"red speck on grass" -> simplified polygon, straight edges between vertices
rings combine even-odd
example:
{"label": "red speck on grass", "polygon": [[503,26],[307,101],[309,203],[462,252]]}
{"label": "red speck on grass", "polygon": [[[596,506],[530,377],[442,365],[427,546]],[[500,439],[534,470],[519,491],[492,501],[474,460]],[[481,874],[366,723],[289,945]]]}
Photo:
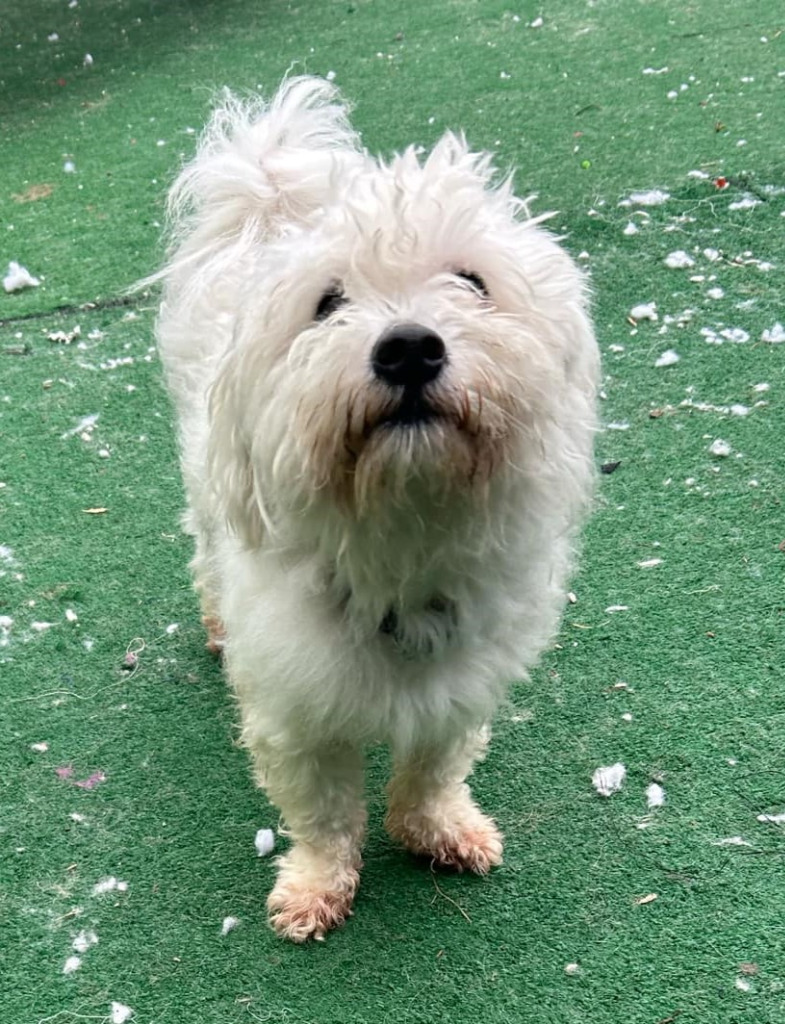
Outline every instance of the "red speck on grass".
{"label": "red speck on grass", "polygon": [[[87,779],[81,780],[73,780],[72,784],[77,787],[82,789],[91,790],[101,783],[106,780],[106,775],[103,771],[99,770],[90,775]],[[56,768],[54,773],[63,781],[71,780],[74,773],[73,767],[69,765]]]}
{"label": "red speck on grass", "polygon": [[80,788],[91,790],[104,781],[105,781],[106,777],[105,773],[101,771],[97,771],[84,780],[74,782],[74,785]]}
{"label": "red speck on grass", "polygon": [[727,188],[729,184],[728,180],[724,177],[720,176],[714,180],[715,186],[719,189],[723,189]]}

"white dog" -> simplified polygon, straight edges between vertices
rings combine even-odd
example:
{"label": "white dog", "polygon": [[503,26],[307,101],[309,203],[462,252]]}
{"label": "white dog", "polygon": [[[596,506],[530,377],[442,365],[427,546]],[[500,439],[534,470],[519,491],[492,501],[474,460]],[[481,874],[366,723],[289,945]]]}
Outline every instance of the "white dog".
{"label": "white dog", "polygon": [[465,780],[486,745],[489,722],[510,680],[523,677],[558,625],[577,526],[591,494],[598,352],[586,310],[586,282],[568,256],[494,173],[489,156],[470,152],[463,138],[447,133],[427,157],[412,148],[384,163],[363,151],[332,85],[306,76],[287,80],[269,105],[226,97],[170,194],[174,237],[157,331],[168,384],[175,403],[189,507],[185,523],[196,539],[195,578],[212,647],[222,648],[260,785],[280,809],[293,845],[282,858],[268,905],[272,926],[289,939],[320,938],[349,915],[358,883],[364,827],[363,746],[389,742],[395,760],[386,825],[395,840],[438,865],[484,873],[502,861],[502,837],[494,822],[476,807]]}

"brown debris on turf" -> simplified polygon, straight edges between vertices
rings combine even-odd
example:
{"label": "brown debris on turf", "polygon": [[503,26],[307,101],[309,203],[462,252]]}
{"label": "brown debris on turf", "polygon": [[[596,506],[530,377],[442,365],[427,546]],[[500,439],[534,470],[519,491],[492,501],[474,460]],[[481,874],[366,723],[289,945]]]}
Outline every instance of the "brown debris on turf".
{"label": "brown debris on turf", "polygon": [[12,198],[18,203],[27,203],[36,201],[47,198],[51,195],[54,189],[54,185],[48,183],[32,184],[23,193],[13,193]]}

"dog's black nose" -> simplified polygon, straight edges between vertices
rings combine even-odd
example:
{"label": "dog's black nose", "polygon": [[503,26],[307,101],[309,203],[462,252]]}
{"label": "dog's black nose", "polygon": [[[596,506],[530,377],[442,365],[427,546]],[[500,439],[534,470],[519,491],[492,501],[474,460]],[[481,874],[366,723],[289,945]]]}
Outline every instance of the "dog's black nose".
{"label": "dog's black nose", "polygon": [[437,377],[447,361],[445,345],[440,336],[430,329],[415,323],[405,323],[391,326],[377,341],[372,351],[371,360],[374,374],[386,383],[411,387],[422,387]]}

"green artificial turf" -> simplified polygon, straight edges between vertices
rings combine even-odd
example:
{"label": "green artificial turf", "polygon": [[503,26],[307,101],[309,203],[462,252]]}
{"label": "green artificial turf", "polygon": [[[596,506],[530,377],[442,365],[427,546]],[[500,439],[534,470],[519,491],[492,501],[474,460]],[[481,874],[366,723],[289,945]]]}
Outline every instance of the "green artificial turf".
{"label": "green artificial turf", "polygon": [[[34,0],[0,12],[0,263],[18,260],[43,281],[39,288],[0,297],[0,956],[0,1020],[5,1024],[109,1019],[112,1000],[131,1007],[138,1024],[574,1024],[780,1024],[785,1018],[785,826],[756,818],[785,812],[785,687],[783,680],[785,346],[760,340],[785,314],[785,17],[775,4],[556,0],[552,3],[229,0],[223,3]],[[262,909],[275,867],[253,850],[255,829],[276,824],[276,813],[253,787],[220,669],[205,652],[178,517],[182,502],[169,409],[151,340],[156,294],[125,296],[128,286],[157,267],[165,186],[193,144],[216,87],[270,91],[289,68],[334,76],[355,105],[355,122],[374,151],[433,141],[449,125],[517,168],[518,191],[539,193],[534,209],[559,211],[553,223],[593,276],[596,322],[605,368],[598,461],[621,464],[602,483],[561,634],[530,682],[515,684],[473,788],[507,835],[505,864],[486,879],[435,875],[391,845],[381,827],[386,754],[374,751],[369,775],[370,827],[356,915],[324,944],[288,946],[267,930]],[[594,769],[618,761],[629,771],[622,791],[605,800],[591,786]],[[62,971],[82,930],[99,937],[71,975]],[[657,188],[671,197],[658,206],[622,205],[632,192]],[[643,792],[652,780],[663,784],[668,802],[650,812]],[[631,308],[655,301],[659,320],[629,323]],[[96,896],[95,883],[112,875],[128,885]],[[680,249],[694,266],[672,270],[664,259]],[[68,344],[47,337],[78,326],[82,332]],[[222,921],[231,914],[241,924],[222,938]],[[719,439],[731,447],[724,458],[708,450]],[[654,365],[671,348],[679,362]]]}

